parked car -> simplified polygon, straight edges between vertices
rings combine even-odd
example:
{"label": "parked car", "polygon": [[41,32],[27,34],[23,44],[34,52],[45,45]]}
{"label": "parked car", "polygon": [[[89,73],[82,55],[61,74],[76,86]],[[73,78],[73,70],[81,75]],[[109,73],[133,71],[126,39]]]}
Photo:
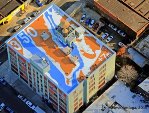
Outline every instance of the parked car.
{"label": "parked car", "polygon": [[40,13],[39,9],[38,11],[33,11],[33,12],[32,16],[35,17]]}
{"label": "parked car", "polygon": [[33,110],[37,107],[31,103],[28,99],[21,95],[16,96],[19,98],[28,106]]}
{"label": "parked car", "polygon": [[121,30],[119,30],[116,32],[122,36],[122,37],[126,37],[126,33]]}
{"label": "parked car", "polygon": [[10,107],[6,106],[5,108],[5,112],[6,111],[9,113],[15,113]]}
{"label": "parked car", "polygon": [[92,28],[94,32],[95,31],[98,29],[99,25],[99,23],[97,21],[93,26]]}
{"label": "parked car", "polygon": [[117,31],[117,27],[111,24],[108,25],[108,26],[115,31]]}
{"label": "parked car", "polygon": [[86,17],[86,14],[83,14],[80,20],[81,23],[83,23]]}
{"label": "parked car", "polygon": [[21,27],[22,29],[22,25],[17,25],[16,27],[15,25],[13,32],[15,32],[19,30]]}
{"label": "parked car", "polygon": [[2,103],[0,105],[0,111],[2,111],[4,109],[5,105],[6,104]]}
{"label": "parked car", "polygon": [[126,47],[124,43],[120,42],[118,42],[118,45],[121,47]]}
{"label": "parked car", "polygon": [[113,36],[109,36],[106,40],[107,43],[111,41],[114,37]]}
{"label": "parked car", "polygon": [[30,108],[34,110],[34,109],[37,107],[30,102],[31,101],[26,101],[26,103]]}
{"label": "parked car", "polygon": [[35,3],[40,7],[44,6],[42,5],[44,4],[39,1],[41,0],[36,0]]}
{"label": "parked car", "polygon": [[24,19],[23,22],[25,24],[29,22],[32,18],[30,17],[28,17]]}
{"label": "parked car", "polygon": [[88,18],[87,20],[86,18],[85,25],[89,25],[91,21],[91,18]]}
{"label": "parked car", "polygon": [[110,35],[107,33],[103,33],[105,34],[102,34],[101,38],[104,39],[105,39]]}
{"label": "parked car", "polygon": [[102,35],[100,34],[104,32],[101,32],[101,30],[98,30],[97,33],[98,35]]}
{"label": "parked car", "polygon": [[92,19],[89,24],[89,28],[92,28],[94,23],[96,22],[94,21],[96,20]]}

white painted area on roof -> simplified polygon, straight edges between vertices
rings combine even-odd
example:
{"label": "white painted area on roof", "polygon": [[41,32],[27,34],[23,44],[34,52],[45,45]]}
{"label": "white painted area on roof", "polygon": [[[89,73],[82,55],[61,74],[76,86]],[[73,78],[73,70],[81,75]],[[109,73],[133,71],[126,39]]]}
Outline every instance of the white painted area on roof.
{"label": "white painted area on roof", "polygon": [[139,84],[139,88],[140,87],[145,91],[149,93],[149,77],[147,78],[143,81],[143,82]]}
{"label": "white painted area on roof", "polygon": [[54,80],[48,72],[47,72],[44,74],[57,85],[58,85],[58,83],[55,79]]}
{"label": "white painted area on roof", "polygon": [[[141,96],[131,92],[129,87],[125,87],[127,86],[123,83],[124,82],[118,81],[117,82],[113,84],[110,88],[97,99],[83,112],[86,113],[92,113],[88,111],[94,110],[94,109],[100,113],[104,112],[102,110],[101,112],[102,106],[104,106],[108,107],[109,112],[110,111],[112,111],[112,113],[148,113],[149,109],[149,107],[145,107],[145,105],[148,105],[148,103],[144,103],[141,101],[145,99]],[[114,102],[115,102],[119,103],[114,107],[110,107]],[[109,106],[109,108],[106,104],[108,103],[113,103]],[[117,109],[115,108],[118,107]]]}

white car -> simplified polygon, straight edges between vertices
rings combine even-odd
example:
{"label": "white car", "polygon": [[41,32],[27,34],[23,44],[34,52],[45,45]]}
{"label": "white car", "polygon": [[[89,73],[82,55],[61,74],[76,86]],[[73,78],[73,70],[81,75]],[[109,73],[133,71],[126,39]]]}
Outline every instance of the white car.
{"label": "white car", "polygon": [[95,21],[96,20],[92,19],[89,25],[89,28],[93,28],[92,27],[95,22]]}
{"label": "white car", "polygon": [[118,42],[118,45],[121,47],[126,47],[125,44],[121,43],[123,42]]}
{"label": "white car", "polygon": [[39,9],[38,11],[34,11],[32,15],[34,17],[35,17],[40,13]]}
{"label": "white car", "polygon": [[34,110],[34,109],[37,107],[33,105],[30,101],[26,101],[26,103],[30,108]]}
{"label": "white car", "polygon": [[104,39],[110,35],[107,33],[103,33],[105,34],[102,34],[101,38]]}
{"label": "white car", "polygon": [[80,20],[81,23],[83,23],[86,17],[86,14],[83,14]]}
{"label": "white car", "polygon": [[109,36],[106,40],[107,43],[111,41],[114,37],[113,36]]}
{"label": "white car", "polygon": [[126,33],[121,30],[119,30],[116,32],[122,36],[122,37],[126,37]]}
{"label": "white car", "polygon": [[117,27],[111,24],[107,25],[115,31],[117,31]]}
{"label": "white car", "polygon": [[32,18],[30,17],[28,17],[24,19],[23,22],[25,24],[29,22]]}
{"label": "white car", "polygon": [[23,25],[18,25],[14,27],[14,32],[18,31],[22,26]]}
{"label": "white car", "polygon": [[2,103],[0,105],[0,111],[2,111],[4,109],[5,105],[6,104]]}

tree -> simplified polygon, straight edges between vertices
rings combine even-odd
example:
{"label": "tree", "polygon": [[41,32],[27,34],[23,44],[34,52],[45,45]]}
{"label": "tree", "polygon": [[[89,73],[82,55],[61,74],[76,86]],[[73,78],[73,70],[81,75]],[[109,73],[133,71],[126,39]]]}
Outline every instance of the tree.
{"label": "tree", "polygon": [[127,84],[131,84],[132,81],[136,80],[137,76],[138,78],[138,73],[132,65],[125,65],[121,67],[121,68],[117,73],[118,80],[119,79],[122,81],[126,82]]}

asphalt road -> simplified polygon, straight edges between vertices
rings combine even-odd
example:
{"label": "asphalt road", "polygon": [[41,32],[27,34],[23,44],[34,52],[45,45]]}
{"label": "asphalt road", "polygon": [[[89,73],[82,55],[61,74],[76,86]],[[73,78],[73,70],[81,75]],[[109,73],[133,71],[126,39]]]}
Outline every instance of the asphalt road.
{"label": "asphalt road", "polygon": [[22,101],[17,97],[17,94],[13,88],[7,84],[8,85],[4,86],[0,84],[0,104],[1,102],[6,103],[4,104],[8,106],[16,112],[14,113],[33,113],[33,111]]}

